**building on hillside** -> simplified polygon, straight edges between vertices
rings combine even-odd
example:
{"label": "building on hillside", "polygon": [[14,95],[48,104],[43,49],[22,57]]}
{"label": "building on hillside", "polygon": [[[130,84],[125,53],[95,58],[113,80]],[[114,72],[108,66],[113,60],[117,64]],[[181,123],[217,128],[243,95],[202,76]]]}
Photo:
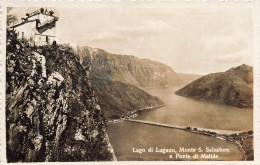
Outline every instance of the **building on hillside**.
{"label": "building on hillside", "polygon": [[56,32],[55,25],[56,27],[56,22],[59,18],[56,16],[54,16],[54,12],[52,11],[53,10],[49,11],[46,9],[42,8],[38,10],[31,13],[27,13],[25,18],[22,18],[22,22],[10,27],[10,29],[15,31],[17,33],[18,39],[27,39],[31,46],[36,46],[49,45],[56,41],[56,35],[55,37]]}

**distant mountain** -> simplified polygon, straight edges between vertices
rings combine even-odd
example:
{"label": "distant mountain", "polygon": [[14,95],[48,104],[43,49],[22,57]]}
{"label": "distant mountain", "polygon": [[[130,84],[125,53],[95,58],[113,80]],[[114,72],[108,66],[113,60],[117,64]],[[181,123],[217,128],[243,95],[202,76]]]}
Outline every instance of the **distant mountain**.
{"label": "distant mountain", "polygon": [[253,107],[253,68],[250,66],[244,64],[235,68],[232,68],[225,72],[217,73],[213,73],[202,77],[194,81],[183,88],[175,92],[177,95],[208,101],[235,106],[242,108]]}
{"label": "distant mountain", "polygon": [[186,85],[193,81],[202,77],[204,75],[193,74],[181,73],[177,73],[178,76],[184,83]]}
{"label": "distant mountain", "polygon": [[127,55],[119,55],[111,54],[101,49],[96,49],[85,46],[76,49],[75,51],[80,62],[87,72],[96,95],[97,95],[101,108],[106,119],[125,116],[128,113],[132,111],[161,106],[165,104],[159,99],[139,88],[142,87],[163,87],[173,85],[179,85],[183,81],[179,79],[177,75],[170,67],[160,63],[146,59],[140,59],[136,57]]}
{"label": "distant mountain", "polygon": [[91,65],[90,78],[97,79],[105,79],[114,81],[118,81],[134,85],[141,87],[162,87],[179,85],[183,84],[183,82],[174,71],[171,67],[161,63],[147,59],[141,59],[137,57],[128,55],[118,55],[109,53],[101,49],[95,49],[85,46],[83,47],[78,47],[76,51],[81,62],[83,66],[87,68]]}

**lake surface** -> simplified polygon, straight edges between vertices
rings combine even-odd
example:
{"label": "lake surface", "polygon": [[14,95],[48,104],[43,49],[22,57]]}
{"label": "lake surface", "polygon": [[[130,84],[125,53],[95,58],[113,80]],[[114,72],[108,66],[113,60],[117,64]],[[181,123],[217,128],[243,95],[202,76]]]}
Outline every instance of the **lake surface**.
{"label": "lake surface", "polygon": [[[118,160],[197,160],[242,160],[242,154],[238,149],[236,145],[215,138],[192,133],[175,129],[130,122],[124,121],[118,123],[108,124],[107,127],[108,134]],[[242,109],[230,106],[216,104],[182,97],[174,94],[176,88],[161,88],[159,89],[146,89],[146,91],[155,96],[158,96],[165,103],[165,107],[139,112],[139,115],[136,119],[140,120],[151,121],[159,123],[203,128],[239,131],[244,131],[253,130],[253,109]],[[176,157],[175,153],[167,153],[163,154],[155,151],[156,147],[161,148],[174,149],[179,151],[180,147],[191,148],[196,148],[196,152],[187,152],[188,155],[193,156],[195,153],[202,154],[198,152],[198,148],[201,147],[205,153],[205,147],[212,147],[216,148],[220,147],[225,148],[229,148],[230,152],[220,153],[216,153],[219,157],[216,159],[198,158],[186,158],[181,159]],[[141,148],[147,151],[141,154],[133,151]],[[148,148],[153,148],[153,152],[148,152]],[[185,155],[187,153],[180,153],[181,155]]]}
{"label": "lake surface", "polygon": [[139,113],[139,117],[135,119],[140,119],[168,124],[206,128],[215,129],[219,129],[241,131],[246,131],[253,130],[253,109],[244,109],[231,106],[213,103],[208,102],[204,101],[200,101],[193,99],[176,95],[175,92],[177,88],[161,88],[159,89],[147,89],[146,91],[154,96],[158,96],[165,103],[165,107],[148,111],[144,111]]}

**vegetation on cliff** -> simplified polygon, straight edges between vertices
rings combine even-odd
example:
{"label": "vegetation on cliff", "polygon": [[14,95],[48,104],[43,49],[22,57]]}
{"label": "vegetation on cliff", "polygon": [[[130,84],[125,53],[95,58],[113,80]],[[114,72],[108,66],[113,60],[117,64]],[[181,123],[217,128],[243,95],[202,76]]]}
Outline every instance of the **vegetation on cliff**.
{"label": "vegetation on cliff", "polygon": [[121,118],[119,117],[124,116],[130,112],[134,110],[137,110],[149,108],[161,105],[161,106],[165,104],[158,98],[154,96],[152,96],[146,92],[133,85],[120,82],[107,80],[96,79],[91,81],[93,85],[93,89],[95,90],[95,95],[98,97],[99,103],[103,111],[103,113],[106,119],[113,117]]}
{"label": "vegetation on cliff", "polygon": [[105,129],[103,116],[92,88],[90,84],[85,70],[69,47],[60,45],[45,46],[39,47],[30,47],[26,41],[17,40],[15,33],[7,31],[7,38],[6,73],[6,116],[7,158],[8,162],[22,162],[49,161],[86,161],[109,160],[114,159],[113,151],[110,145]]}
{"label": "vegetation on cliff", "polygon": [[208,101],[235,106],[242,108],[253,108],[253,68],[250,66],[244,64],[235,68],[232,68],[225,72],[217,73],[210,74],[202,77],[192,82],[183,88],[177,91],[176,94],[187,97],[195,98],[196,99]]}
{"label": "vegetation on cliff", "polygon": [[88,72],[90,79],[99,101],[102,110],[106,119],[126,117],[129,112],[134,112],[137,110],[160,106],[164,105],[162,101],[156,97],[153,96],[138,87],[157,87],[168,86],[171,82],[169,78],[175,77],[175,72],[169,67],[160,63],[148,60],[142,60],[133,56],[117,55],[111,54],[100,49],[96,49],[84,46],[86,47],[78,48],[75,51],[81,64]]}

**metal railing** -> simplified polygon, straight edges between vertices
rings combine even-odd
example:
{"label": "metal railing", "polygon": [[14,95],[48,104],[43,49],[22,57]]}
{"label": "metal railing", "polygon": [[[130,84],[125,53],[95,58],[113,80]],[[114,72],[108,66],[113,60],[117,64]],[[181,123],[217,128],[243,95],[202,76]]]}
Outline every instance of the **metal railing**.
{"label": "metal railing", "polygon": [[55,22],[55,21],[54,17],[53,19],[45,21],[45,22],[39,24],[38,27],[42,27],[53,22]]}

